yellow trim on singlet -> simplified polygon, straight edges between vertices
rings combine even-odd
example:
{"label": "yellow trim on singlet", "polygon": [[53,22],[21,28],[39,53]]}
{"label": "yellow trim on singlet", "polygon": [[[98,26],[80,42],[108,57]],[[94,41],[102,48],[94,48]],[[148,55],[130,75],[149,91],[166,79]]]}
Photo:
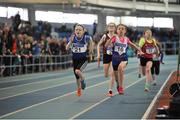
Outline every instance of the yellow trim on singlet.
{"label": "yellow trim on singlet", "polygon": [[144,43],[145,45],[145,41],[144,37],[141,37],[139,43],[139,47],[143,47]]}
{"label": "yellow trim on singlet", "polygon": [[[145,43],[145,38],[143,37],[141,37],[139,42],[139,46],[142,47],[143,47],[143,46]],[[156,44],[156,40],[153,38],[149,40],[146,40],[146,42],[150,43],[154,43],[155,46]]]}

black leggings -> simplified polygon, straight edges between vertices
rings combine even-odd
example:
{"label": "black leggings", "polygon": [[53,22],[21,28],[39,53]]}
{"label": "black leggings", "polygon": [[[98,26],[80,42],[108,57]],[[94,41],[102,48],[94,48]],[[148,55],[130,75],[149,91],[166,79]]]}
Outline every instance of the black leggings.
{"label": "black leggings", "polygon": [[153,61],[153,66],[152,64],[151,71],[151,72],[153,76],[155,72],[156,75],[159,75],[160,71],[160,61]]}

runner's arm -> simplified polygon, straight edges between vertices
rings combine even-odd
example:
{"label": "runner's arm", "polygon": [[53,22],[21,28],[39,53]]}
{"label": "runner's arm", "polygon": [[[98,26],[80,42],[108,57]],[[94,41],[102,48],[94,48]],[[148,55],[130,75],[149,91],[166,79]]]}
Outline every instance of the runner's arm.
{"label": "runner's arm", "polygon": [[69,49],[72,44],[73,40],[75,36],[76,35],[72,34],[68,43],[66,46],[66,50],[70,50]]}
{"label": "runner's arm", "polygon": [[100,40],[97,46],[97,59],[100,59],[100,47],[104,41],[105,40],[105,36],[103,34],[103,36]]}

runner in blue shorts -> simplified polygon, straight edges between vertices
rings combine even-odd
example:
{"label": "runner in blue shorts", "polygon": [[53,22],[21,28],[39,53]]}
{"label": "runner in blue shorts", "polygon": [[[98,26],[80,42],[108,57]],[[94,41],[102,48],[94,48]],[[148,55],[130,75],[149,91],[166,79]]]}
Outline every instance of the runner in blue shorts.
{"label": "runner in blue shorts", "polygon": [[115,79],[117,82],[117,89],[119,94],[124,94],[123,79],[124,81],[124,71],[128,61],[127,51],[128,45],[129,45],[138,50],[140,54],[144,54],[143,53],[135,44],[130,41],[128,37],[125,36],[127,29],[128,28],[124,25],[122,24],[118,24],[120,25],[117,25],[117,31],[116,29],[117,35],[113,36],[110,40],[107,41],[105,46],[107,46],[111,44],[113,47],[112,58],[112,62],[115,78]]}

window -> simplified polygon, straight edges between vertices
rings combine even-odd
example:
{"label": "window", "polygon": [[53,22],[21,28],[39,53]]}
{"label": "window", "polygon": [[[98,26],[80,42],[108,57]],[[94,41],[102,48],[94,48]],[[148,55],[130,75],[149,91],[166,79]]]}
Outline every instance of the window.
{"label": "window", "polygon": [[163,28],[173,28],[173,19],[171,18],[165,18],[155,17],[154,20],[154,27]]}
{"label": "window", "polygon": [[35,20],[48,21],[48,22],[63,23],[72,23],[87,24],[93,24],[94,21],[97,20],[97,15],[91,14],[78,14],[70,13],[66,13],[51,11],[35,11]]}
{"label": "window", "polygon": [[137,18],[136,17],[128,16],[124,16],[122,17],[121,18],[121,23],[127,25],[127,26],[131,26],[136,27],[137,25]]}
{"label": "window", "polygon": [[0,17],[7,17],[7,8],[5,7],[0,7]]}
{"label": "window", "polygon": [[63,13],[62,12],[48,11],[35,11],[35,20],[40,21],[45,21],[50,22],[61,23],[62,21],[62,15]]}
{"label": "window", "polygon": [[69,13],[63,13],[63,15],[62,22],[65,23],[80,23],[78,22],[77,21],[77,14]]}
{"label": "window", "polygon": [[120,17],[114,16],[106,16],[106,24],[109,24],[111,22],[115,23],[116,25],[120,23]]}
{"label": "window", "polygon": [[97,21],[97,15],[89,14],[77,14],[77,15],[76,23],[85,24],[89,24],[91,25],[95,22],[93,21]]}
{"label": "window", "polygon": [[19,8],[13,7],[9,7],[7,8],[8,10],[7,17],[10,18],[13,16],[15,16],[19,11],[19,15],[20,15],[22,20],[28,20],[28,13],[27,9]]}
{"label": "window", "polygon": [[152,27],[153,25],[153,18],[147,18],[139,17],[141,18],[137,18],[137,26],[148,27]]}

